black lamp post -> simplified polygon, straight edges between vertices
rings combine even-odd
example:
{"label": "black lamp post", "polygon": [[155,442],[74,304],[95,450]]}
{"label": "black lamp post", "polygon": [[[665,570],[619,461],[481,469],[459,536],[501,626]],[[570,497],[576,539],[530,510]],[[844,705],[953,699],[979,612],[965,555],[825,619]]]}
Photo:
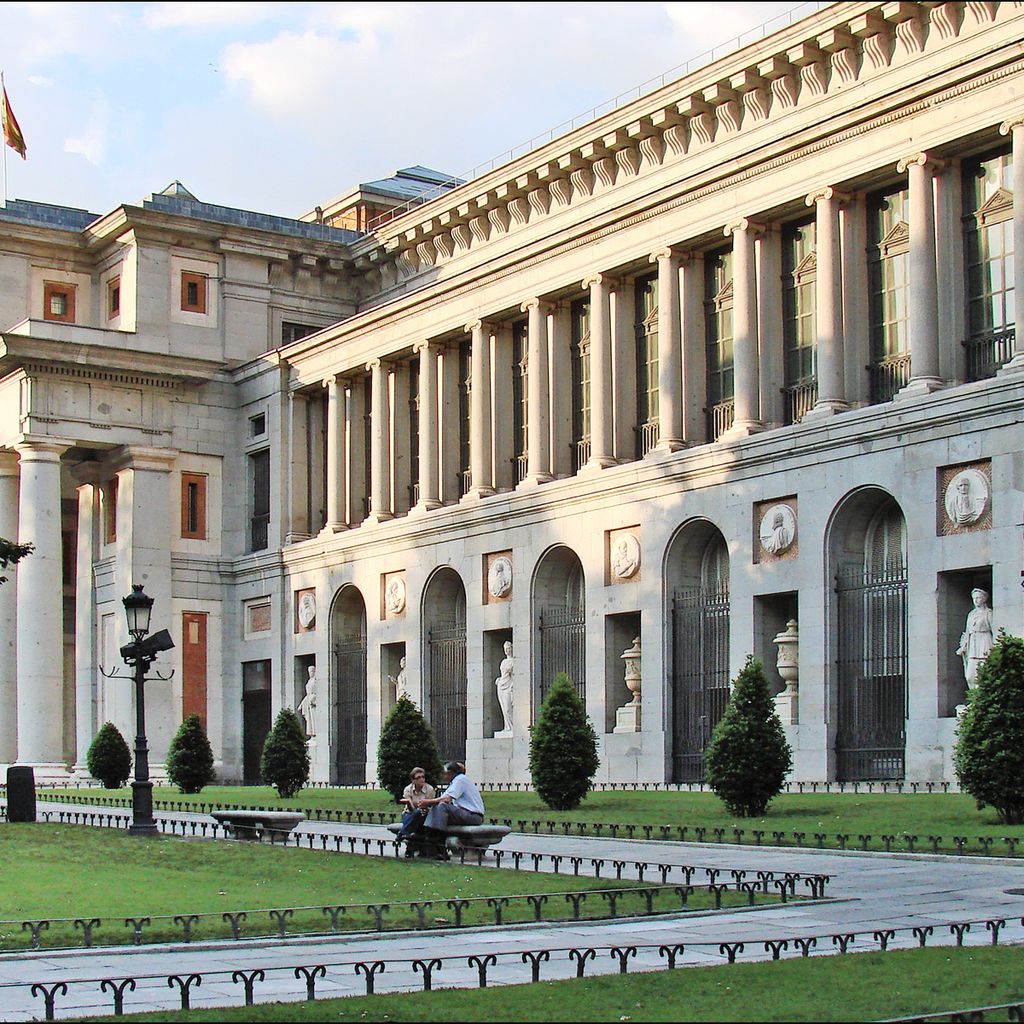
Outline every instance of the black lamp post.
{"label": "black lamp post", "polygon": [[132,783],[132,801],[133,821],[128,832],[135,835],[153,835],[159,832],[153,816],[152,783],[149,776],[148,749],[145,727],[144,687],[147,670],[159,652],[173,648],[174,643],[165,629],[146,639],[149,630],[151,613],[154,599],[144,593],[142,585],[133,584],[132,593],[123,599],[129,632],[133,641],[121,648],[120,652],[125,661],[133,670],[136,710],[135,777]]}

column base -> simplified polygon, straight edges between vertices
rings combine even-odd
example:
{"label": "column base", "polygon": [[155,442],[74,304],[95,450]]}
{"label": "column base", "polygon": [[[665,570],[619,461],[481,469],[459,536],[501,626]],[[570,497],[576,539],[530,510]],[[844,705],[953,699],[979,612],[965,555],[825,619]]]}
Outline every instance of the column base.
{"label": "column base", "polygon": [[1010,360],[997,370],[997,376],[1024,372],[1024,353],[1017,353]]}
{"label": "column base", "polygon": [[381,511],[371,511],[364,520],[364,523],[368,523],[377,524],[387,522],[394,518],[393,513]]}
{"label": "column base", "polygon": [[466,494],[461,497],[459,503],[462,504],[471,504],[491,496],[496,493],[495,489],[490,487],[471,487]]}
{"label": "column base", "polygon": [[302,542],[310,539],[311,535],[303,533],[288,533],[285,537],[284,543],[288,545]]}
{"label": "column base", "polygon": [[585,464],[578,470],[577,476],[584,476],[590,474],[597,473],[605,469],[619,465],[618,460],[610,456],[591,456]]}
{"label": "column base", "polygon": [[435,509],[442,507],[442,502],[433,500],[421,500],[409,510],[409,516],[415,516],[422,515]]}
{"label": "column base", "polygon": [[718,441],[729,441],[744,438],[763,431],[765,428],[763,422],[756,420],[735,421],[730,428],[718,437]]}
{"label": "column base", "polygon": [[318,537],[328,537],[341,532],[347,531],[348,527],[347,523],[336,522],[332,523],[328,522],[319,532]]}
{"label": "column base", "polygon": [[898,400],[902,398],[913,398],[933,393],[946,387],[946,383],[942,378],[935,376],[922,376],[916,378],[912,377],[908,383],[894,395],[894,399]]}
{"label": "column base", "polygon": [[650,451],[646,457],[666,456],[685,449],[689,446],[685,439],[669,437],[669,438],[660,439],[657,445]]}
{"label": "column base", "polygon": [[801,422],[827,418],[850,410],[850,404],[843,400],[833,399],[824,399],[817,402],[815,406],[802,417]]}
{"label": "column base", "polygon": [[554,478],[550,473],[542,473],[538,474],[532,474],[527,476],[517,485],[516,490],[527,490],[545,483],[551,482]]}
{"label": "column base", "polygon": [[72,778],[67,765],[62,762],[28,762],[19,760],[15,763],[17,767],[29,767],[33,769],[34,777],[37,784],[41,782],[67,782]]}

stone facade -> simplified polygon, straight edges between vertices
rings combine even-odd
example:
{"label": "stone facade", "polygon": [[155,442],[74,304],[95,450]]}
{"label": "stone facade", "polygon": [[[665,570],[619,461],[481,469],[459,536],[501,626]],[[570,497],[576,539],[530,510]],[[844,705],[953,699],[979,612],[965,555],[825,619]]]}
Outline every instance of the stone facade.
{"label": "stone facade", "polygon": [[[781,692],[775,637],[797,622],[800,673],[788,723],[797,779],[950,779],[956,710],[966,686],[956,648],[974,586],[991,592],[995,625],[1021,633],[1024,347],[1012,296],[1023,289],[1024,149],[1024,9],[1016,3],[839,3],[721,60],[363,233],[226,211],[175,193],[100,218],[17,203],[0,212],[0,372],[0,534],[35,541],[37,550],[0,591],[2,644],[17,655],[0,667],[0,756],[56,775],[82,762],[91,734],[108,718],[130,733],[128,685],[102,679],[125,639],[119,599],[141,581],[176,639],[174,682],[151,684],[151,747],[158,762],[183,714],[202,706],[224,778],[254,777],[261,737],[278,707],[298,704],[312,667],[317,687],[314,778],[349,783],[374,778],[376,740],[400,679],[430,717],[445,757],[463,756],[483,781],[526,780],[529,727],[555,672],[570,672],[601,738],[602,779],[683,782],[700,778],[702,745],[748,652],[764,659]],[[508,736],[494,689],[507,641],[515,652],[513,723]],[[636,710],[622,670],[628,651],[642,652]]]}

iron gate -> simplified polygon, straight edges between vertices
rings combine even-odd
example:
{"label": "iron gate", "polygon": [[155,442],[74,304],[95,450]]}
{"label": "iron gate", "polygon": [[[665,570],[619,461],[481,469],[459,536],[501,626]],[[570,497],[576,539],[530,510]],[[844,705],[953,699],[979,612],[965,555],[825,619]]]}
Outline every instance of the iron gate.
{"label": "iron gate", "polygon": [[443,760],[454,759],[464,761],[466,754],[467,714],[466,628],[464,623],[437,624],[429,632],[430,666],[428,707],[431,727]]}
{"label": "iron gate", "polygon": [[712,731],[724,712],[729,698],[729,632],[730,614],[729,591],[726,587],[703,587],[676,591],[673,603],[673,782],[700,782],[704,780],[704,751]]}
{"label": "iron gate", "polygon": [[566,673],[572,681],[580,698],[585,701],[586,696],[585,649],[585,610],[580,607],[549,607],[542,611],[540,617],[540,662],[539,703],[543,702],[556,675],[562,672]]}
{"label": "iron gate", "polygon": [[335,764],[336,783],[343,785],[361,785],[366,782],[367,704],[366,660],[366,639],[360,637],[338,641],[334,646],[336,707]]}
{"label": "iron gate", "polygon": [[863,569],[859,566],[843,570],[837,575],[838,627],[839,635],[837,749],[837,779],[842,781],[900,779],[905,778],[905,724],[907,701],[907,616],[906,599],[907,573],[905,563],[892,561],[881,571]]}

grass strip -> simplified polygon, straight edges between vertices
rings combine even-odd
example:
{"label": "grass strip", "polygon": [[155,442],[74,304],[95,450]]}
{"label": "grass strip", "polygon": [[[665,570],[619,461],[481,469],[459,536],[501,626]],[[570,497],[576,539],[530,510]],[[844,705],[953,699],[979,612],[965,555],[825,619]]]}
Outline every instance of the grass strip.
{"label": "grass strip", "polygon": [[[731,965],[481,989],[354,997],[294,1003],[270,1003],[248,1007],[141,1014],[131,1019],[151,1021],[269,1022],[356,1021],[679,1021],[867,1021],[1024,1001],[1024,969],[1019,947],[980,947],[960,949],[936,948]],[[90,1020],[113,1020],[125,1018],[99,1017]]]}
{"label": "grass strip", "polygon": [[[534,921],[539,902],[543,921],[637,916],[655,912],[710,909],[716,900],[707,890],[593,879],[430,861],[367,857],[247,843],[155,837],[142,839],[118,831],[78,825],[3,824],[0,867],[8,898],[0,913],[0,950],[28,949],[33,933],[23,922],[51,922],[37,932],[39,947],[82,946],[85,925],[98,918],[92,929],[92,943],[102,945],[136,942],[152,943],[183,940],[184,924],[173,917],[188,918],[192,941],[233,937],[233,925],[223,914],[246,914],[234,920],[243,939],[278,934],[282,925],[288,934],[403,929],[496,924],[499,910],[502,924]],[[723,908],[749,905],[748,893],[732,890],[720,894]],[[758,892],[756,903],[776,903],[776,896]],[[583,893],[576,910],[566,893]],[[346,906],[334,915],[323,909]]]}

